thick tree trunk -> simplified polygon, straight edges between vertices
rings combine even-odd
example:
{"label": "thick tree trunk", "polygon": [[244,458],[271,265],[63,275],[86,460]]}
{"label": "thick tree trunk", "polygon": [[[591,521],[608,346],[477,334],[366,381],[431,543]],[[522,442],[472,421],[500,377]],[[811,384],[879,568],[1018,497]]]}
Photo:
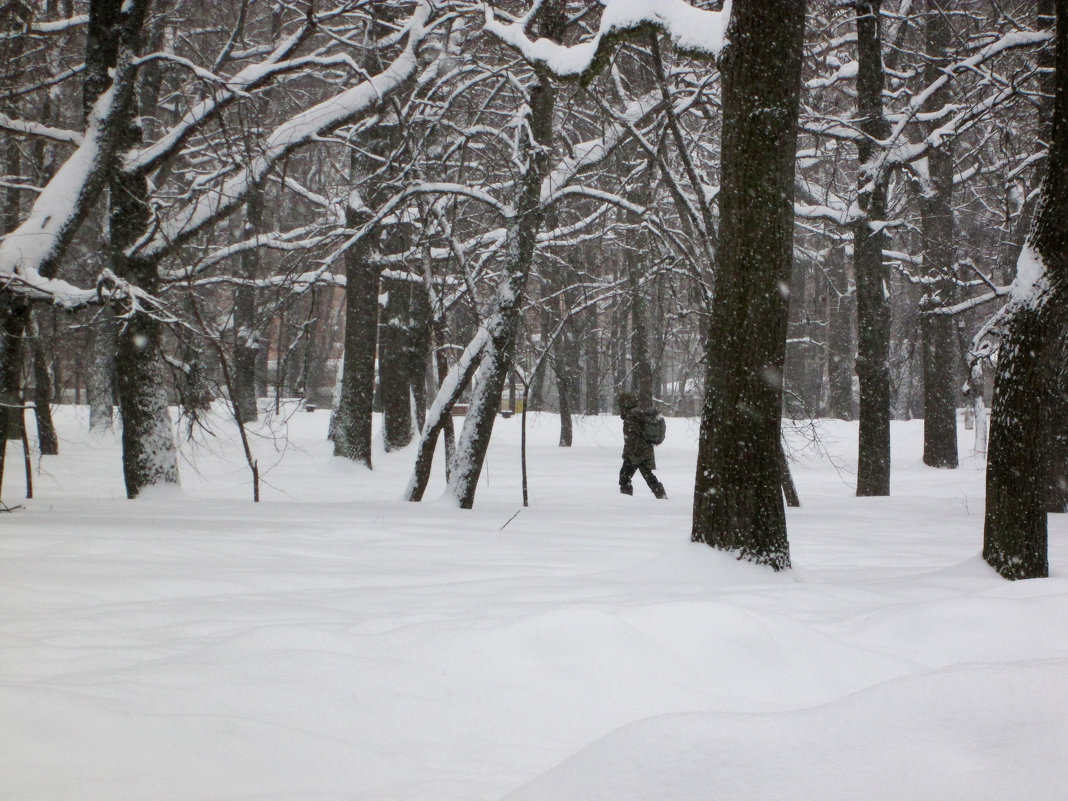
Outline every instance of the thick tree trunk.
{"label": "thick tree trunk", "polygon": [[[127,496],[132,499],[151,486],[179,483],[176,451],[167,398],[161,322],[145,313],[137,310],[118,321],[116,366],[116,384],[122,418],[123,467]],[[159,290],[159,281],[155,262],[130,259],[124,252],[143,232],[149,217],[147,198],[148,190],[146,178],[140,175],[125,175],[113,170],[109,184],[109,245],[113,268],[116,274],[153,295]],[[124,144],[129,148],[140,141],[140,130],[131,126]]]}
{"label": "thick tree trunk", "polygon": [[991,421],[984,534],[983,558],[1005,577],[1013,580],[1048,576],[1047,517],[1051,446],[1055,446],[1050,414],[1064,408],[1068,384],[1068,0],[1057,0],[1055,91],[1051,140],[1037,217],[1018,266],[1007,334],[1000,347]]}
{"label": "thick tree trunk", "polygon": [[[25,357],[24,338],[30,312],[29,306],[24,300],[13,297],[0,298],[0,405],[0,447],[6,448],[6,439],[21,439],[22,432],[21,395],[22,371]],[[6,58],[0,65],[0,76],[5,84],[15,86],[22,71],[22,53],[29,38],[22,29],[26,21],[22,12],[29,13],[29,9],[21,9],[17,4],[0,9],[0,29],[8,39],[4,54]],[[3,201],[0,210],[0,232],[7,234],[16,230],[21,220],[20,190],[13,185],[3,189]],[[20,143],[15,136],[8,135],[3,138],[4,146],[3,170],[7,176],[19,176],[22,170]],[[19,115],[13,98],[0,98],[0,111],[12,116]]]}
{"label": "thick tree trunk", "polygon": [[[924,406],[924,464],[938,468],[954,468],[958,466],[956,411],[959,380],[956,369],[957,351],[955,320],[947,315],[921,315],[923,348]],[[953,162],[951,145],[946,143],[928,154],[928,170],[930,185],[925,187],[921,199],[923,257],[926,276],[937,281],[921,302],[921,311],[930,311],[952,303],[955,293],[951,281],[955,257],[955,228],[952,202],[953,182]],[[925,81],[934,82],[947,62],[950,33],[946,14],[937,0],[928,0],[926,23],[927,62],[924,73]],[[949,98],[945,89],[933,93],[925,107],[928,112],[940,109]],[[937,122],[925,126],[929,132],[937,127]]]}
{"label": "thick tree trunk", "polygon": [[858,142],[858,154],[861,167],[859,203],[866,216],[853,224],[855,273],[857,292],[858,335],[856,370],[860,385],[857,496],[882,496],[890,493],[890,411],[891,401],[889,355],[891,314],[889,298],[890,276],[882,257],[886,238],[881,224],[886,216],[888,177],[883,169],[873,175],[866,169],[877,152],[873,141],[885,139],[888,129],[883,113],[882,94],[884,83],[879,22],[881,0],[857,0],[856,11],[858,65],[857,88],[860,128],[866,137]]}
{"label": "thick tree trunk", "polygon": [[[379,268],[369,263],[370,241],[372,234],[368,234],[346,252],[345,325],[342,384],[338,402],[334,412],[333,430],[334,454],[371,467],[372,418],[379,307],[378,299],[380,276]],[[368,222],[365,214],[349,208],[345,211],[349,228],[357,228]]]}
{"label": "thick tree trunk", "polygon": [[794,176],[805,8],[803,0],[764,0],[735,4],[728,32],[729,43],[722,57],[723,87],[722,180],[719,200],[721,220],[715,292],[707,342],[706,394],[701,426],[694,503],[692,538],[778,570],[791,566],[782,493],[781,415],[788,290],[792,261]]}

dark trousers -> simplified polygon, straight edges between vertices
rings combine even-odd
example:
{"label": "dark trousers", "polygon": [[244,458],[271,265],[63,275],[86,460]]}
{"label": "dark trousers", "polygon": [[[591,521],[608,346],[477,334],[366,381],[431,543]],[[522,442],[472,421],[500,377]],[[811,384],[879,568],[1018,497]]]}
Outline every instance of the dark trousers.
{"label": "dark trousers", "polygon": [[620,486],[627,486],[631,484],[632,477],[636,471],[640,471],[643,478],[651,490],[656,494],[663,492],[663,486],[656,477],[651,468],[644,464],[640,465],[636,465],[624,456],[622,467],[619,474],[619,482]]}

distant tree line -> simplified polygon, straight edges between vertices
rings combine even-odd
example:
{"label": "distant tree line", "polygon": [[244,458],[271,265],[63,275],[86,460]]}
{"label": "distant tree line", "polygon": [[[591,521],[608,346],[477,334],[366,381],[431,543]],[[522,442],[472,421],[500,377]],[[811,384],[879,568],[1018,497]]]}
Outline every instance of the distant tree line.
{"label": "distant tree line", "polygon": [[[923,418],[926,465],[957,467],[957,412],[964,407],[977,430],[973,450],[985,454],[991,393],[986,559],[1010,579],[1044,574],[1046,511],[1068,511],[1068,316],[1064,308],[1064,0],[857,0],[851,2],[664,0],[654,6],[577,0],[6,0],[0,17],[0,437],[21,439],[25,412],[35,414],[41,455],[59,451],[49,407],[56,402],[86,403],[93,430],[121,424],[127,495],[180,479],[171,406],[195,423],[212,401],[225,400],[240,430],[289,397],[330,408],[334,454],[372,467],[372,413],[381,409],[386,450],[417,446],[407,497],[421,499],[443,438],[449,493],[470,508],[501,403],[560,412],[560,445],[571,445],[573,415],[610,413],[618,391],[702,419],[692,537],[776,568],[789,567],[780,417],[857,419],[859,428],[857,495],[890,493],[890,419]],[[452,429],[457,403],[466,410],[461,431]]]}

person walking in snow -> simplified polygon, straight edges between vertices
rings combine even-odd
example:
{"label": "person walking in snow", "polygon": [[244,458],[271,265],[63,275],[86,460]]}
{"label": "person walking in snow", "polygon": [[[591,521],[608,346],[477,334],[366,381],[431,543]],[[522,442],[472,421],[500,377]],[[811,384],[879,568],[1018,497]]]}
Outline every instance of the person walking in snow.
{"label": "person walking in snow", "polygon": [[667,498],[665,488],[653,472],[656,468],[654,448],[654,441],[648,435],[647,423],[660,418],[655,410],[642,410],[638,408],[636,397],[632,393],[622,392],[618,399],[620,413],[623,423],[624,446],[622,455],[623,461],[619,476],[619,487],[622,494],[633,495],[632,477],[638,470],[657,499]]}

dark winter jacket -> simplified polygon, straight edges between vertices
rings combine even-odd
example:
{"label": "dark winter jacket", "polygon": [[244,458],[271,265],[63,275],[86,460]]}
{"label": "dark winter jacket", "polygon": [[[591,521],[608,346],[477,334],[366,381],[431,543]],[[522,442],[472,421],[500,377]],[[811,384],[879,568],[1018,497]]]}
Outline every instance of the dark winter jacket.
{"label": "dark winter jacket", "polygon": [[623,421],[624,447],[622,456],[636,466],[640,467],[644,465],[652,469],[656,468],[653,444],[647,441],[644,436],[644,424],[651,414],[656,413],[633,408],[621,408],[620,415]]}

